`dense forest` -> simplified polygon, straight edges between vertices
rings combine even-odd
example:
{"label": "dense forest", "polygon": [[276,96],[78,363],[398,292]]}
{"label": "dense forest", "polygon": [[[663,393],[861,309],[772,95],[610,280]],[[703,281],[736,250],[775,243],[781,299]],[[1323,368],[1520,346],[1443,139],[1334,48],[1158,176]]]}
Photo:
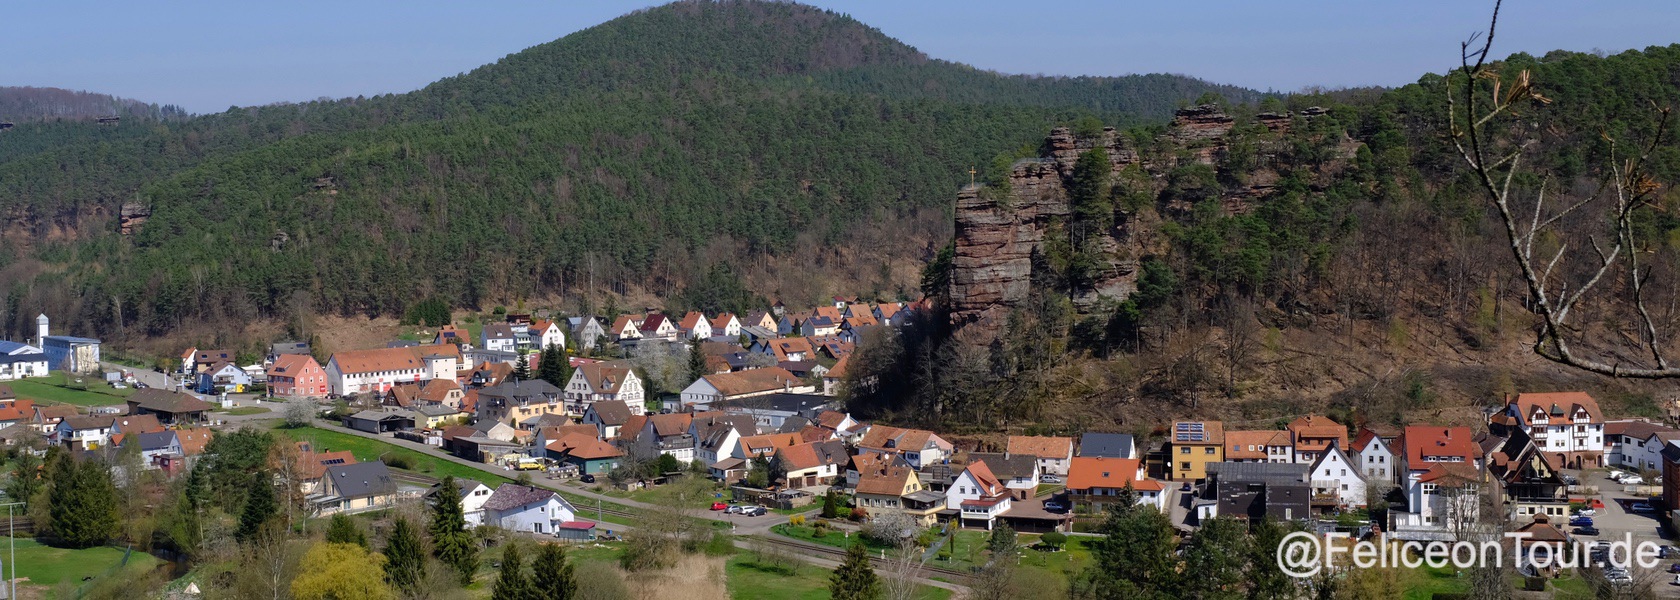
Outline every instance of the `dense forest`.
{"label": "dense forest", "polygon": [[[1380,93],[1300,94],[1252,105],[1206,97],[1234,119],[1218,141],[1175,135],[1173,129],[1150,125],[1118,133],[1140,162],[1111,173],[1106,149],[1087,149],[1063,176],[1072,213],[1047,235],[1032,264],[1032,297],[1011,310],[995,343],[978,346],[953,337],[948,320],[936,314],[906,335],[873,339],[853,362],[854,408],[863,413],[980,432],[1025,424],[1065,431],[1160,422],[1174,415],[1200,414],[1267,424],[1277,415],[1324,411],[1343,422],[1404,422],[1422,410],[1438,422],[1480,418],[1475,408],[1522,389],[1593,389],[1613,413],[1662,417],[1663,388],[1580,378],[1532,355],[1534,320],[1500,220],[1448,138],[1445,76],[1428,75],[1411,85]],[[1645,291],[1661,339],[1680,340],[1680,216],[1680,141],[1658,134],[1663,108],[1680,105],[1680,44],[1609,56],[1559,51],[1540,56],[1515,54],[1494,67],[1501,81],[1483,81],[1488,91],[1512,89],[1525,76],[1535,87],[1493,130],[1529,147],[1517,182],[1527,211],[1544,188],[1553,206],[1581,202],[1634,153],[1656,141],[1644,168],[1658,192],[1634,213],[1636,246],[1649,270]],[[1579,304],[1581,337],[1611,347],[1644,335],[1626,292]],[[1133,293],[1076,307],[1094,278],[1113,268],[1109,232],[1126,241],[1139,265]],[[1541,241],[1547,258],[1569,245],[1584,254],[1608,235],[1602,200]],[[952,287],[950,250],[927,266],[925,292],[944,297]],[[1597,265],[1592,260],[1559,263],[1564,279],[1583,282]],[[1003,152],[994,165],[1048,159],[1049,149]],[[1258,123],[1260,114],[1291,115],[1287,128],[1271,129]],[[981,193],[1009,193],[1008,178],[994,178]],[[1094,123],[1078,134],[1088,140],[1104,135]]]}
{"label": "dense forest", "polygon": [[[1259,100],[1257,92],[1170,75],[1064,78],[1008,76],[933,59],[846,16],[795,4],[758,2],[683,2],[630,14],[407,94],[247,108],[187,119],[134,118],[115,128],[75,122],[21,123],[0,138],[0,212],[8,216],[0,263],[9,332],[44,306],[106,337],[168,334],[186,322],[227,323],[304,313],[399,315],[418,298],[442,297],[456,306],[603,291],[673,296],[722,262],[745,266],[779,259],[830,255],[861,230],[890,237],[908,249],[938,247],[950,192],[994,150],[1029,143],[1049,127],[1087,117],[1127,125],[1164,121],[1174,109],[1209,91],[1245,103]],[[117,236],[115,215],[123,203],[144,206],[150,215],[132,236]],[[828,281],[828,290],[913,295],[914,285]],[[886,259],[850,243],[846,260],[865,265]],[[823,288],[755,290],[802,301]]]}

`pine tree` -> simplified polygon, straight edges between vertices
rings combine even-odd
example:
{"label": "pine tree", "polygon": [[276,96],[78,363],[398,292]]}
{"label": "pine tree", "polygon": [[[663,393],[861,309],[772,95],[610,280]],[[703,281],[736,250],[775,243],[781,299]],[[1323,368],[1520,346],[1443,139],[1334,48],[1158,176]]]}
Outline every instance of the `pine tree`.
{"label": "pine tree", "polygon": [[688,352],[688,368],[690,381],[697,381],[709,373],[706,358],[701,346],[700,342],[697,338],[690,341]]}
{"label": "pine tree", "polygon": [[537,598],[548,600],[570,600],[576,596],[577,583],[573,568],[567,561],[564,548],[558,544],[547,543],[541,544],[533,563],[532,586]]}
{"label": "pine tree", "polygon": [[494,583],[491,596],[492,600],[528,600],[534,597],[534,590],[524,571],[518,544],[514,542],[509,542],[503,552],[501,570],[497,579]]}
{"label": "pine tree", "polygon": [[52,477],[53,486],[49,495],[49,510],[51,530],[56,537],[71,548],[87,548],[103,544],[116,532],[118,525],[117,492],[106,465],[96,460],[77,460],[67,455],[55,461]]}
{"label": "pine tree", "polygon": [[519,353],[518,357],[515,364],[513,374],[514,378],[518,381],[526,381],[531,379],[531,372],[529,368],[528,358],[525,353]]}
{"label": "pine tree", "polygon": [[831,576],[829,591],[833,600],[877,600],[881,595],[880,583],[869,562],[868,552],[863,543],[854,543],[848,550],[842,563],[836,568]]}
{"label": "pine tree", "polygon": [[433,498],[432,517],[428,529],[433,541],[433,554],[443,562],[455,568],[463,585],[470,584],[476,574],[479,562],[477,546],[470,533],[465,531],[466,523],[459,500],[459,490],[452,475],[444,478]]}
{"label": "pine tree", "polygon": [[241,513],[238,527],[235,532],[235,538],[242,542],[252,539],[261,531],[263,525],[275,517],[278,508],[273,488],[271,476],[265,471],[257,471],[253,477],[250,489]]}
{"label": "pine tree", "polygon": [[395,589],[405,596],[410,596],[417,592],[422,579],[424,564],[424,556],[420,538],[416,529],[407,518],[398,516],[384,550],[386,561],[384,567],[386,580]]}
{"label": "pine tree", "polygon": [[554,387],[559,388],[566,387],[566,381],[571,376],[566,374],[566,366],[570,365],[570,361],[566,360],[566,350],[555,345],[548,345],[548,348],[543,348],[543,364],[536,366],[536,377],[544,382],[553,383]]}
{"label": "pine tree", "polygon": [[347,515],[340,513],[333,516],[330,521],[326,533],[326,541],[330,543],[337,543],[354,544],[366,549],[370,548],[365,532]]}
{"label": "pine tree", "polygon": [[825,494],[821,511],[822,518],[831,519],[838,517],[838,502],[836,496],[832,491]]}

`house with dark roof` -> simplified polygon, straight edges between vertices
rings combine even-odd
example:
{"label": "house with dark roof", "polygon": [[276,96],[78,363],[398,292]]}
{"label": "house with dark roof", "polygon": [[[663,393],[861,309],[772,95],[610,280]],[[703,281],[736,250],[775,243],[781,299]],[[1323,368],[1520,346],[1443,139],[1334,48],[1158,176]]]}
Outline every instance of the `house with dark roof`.
{"label": "house with dark roof", "polygon": [[49,373],[50,367],[49,359],[45,351],[40,348],[23,343],[0,340],[0,380],[6,380],[45,376]]}
{"label": "house with dark roof", "polygon": [[[461,478],[455,478],[456,494],[462,509],[466,528],[473,528],[484,524],[485,511],[483,507],[495,490],[476,480]],[[428,498],[435,498],[442,488],[441,481],[425,493]]]}
{"label": "house with dark roof", "polygon": [[1206,465],[1206,483],[1202,486],[1204,497],[1214,501],[1210,506],[1213,512],[1197,514],[1202,520],[1214,516],[1229,516],[1256,522],[1267,518],[1283,521],[1305,520],[1311,516],[1311,465],[1287,463],[1251,463],[1217,462]]}
{"label": "house with dark roof", "polygon": [[517,348],[516,336],[512,326],[505,323],[490,323],[485,325],[481,332],[480,347],[491,351],[514,352]]}
{"label": "house with dark roof", "polygon": [[477,416],[480,421],[506,422],[513,424],[544,414],[566,415],[566,409],[561,400],[561,390],[546,381],[536,380],[512,381],[480,389],[477,407]]}
{"label": "house with dark roof", "polygon": [[347,428],[372,433],[384,433],[410,430],[416,427],[416,417],[409,411],[399,409],[383,410],[371,409],[362,411],[343,417],[342,425]]}
{"label": "house with dark roof", "polygon": [[590,403],[583,416],[582,423],[596,426],[599,432],[597,437],[601,439],[611,439],[619,437],[621,431],[629,422],[633,416],[640,416],[629,408],[623,401],[613,400]]}
{"label": "house with dark roof", "polygon": [[968,455],[969,462],[985,462],[995,477],[1006,486],[1015,500],[1026,500],[1035,496],[1040,480],[1038,457],[1032,455],[1008,453],[985,453],[975,452]]}
{"label": "house with dark roof", "polygon": [[581,433],[572,433],[546,443],[543,449],[547,458],[563,464],[575,466],[581,474],[606,474],[617,466],[624,453],[617,447],[609,443]]}
{"label": "house with dark roof", "polygon": [[[720,408],[730,401],[740,401],[778,394],[800,394],[817,396],[824,405],[834,399],[815,395],[816,387],[779,366],[725,373],[709,374],[701,377],[682,390],[680,399],[684,405],[692,405],[698,410],[708,410],[714,407]],[[779,419],[772,424],[761,420],[761,424],[776,427],[780,426]],[[754,406],[760,402],[735,404],[737,406]]]}
{"label": "house with dark roof", "polygon": [[64,418],[59,423],[50,441],[73,450],[93,451],[103,448],[108,444],[115,419],[112,415],[98,415],[82,416],[78,415]]}
{"label": "house with dark roof", "polygon": [[1659,471],[1662,465],[1661,450],[1671,442],[1680,441],[1680,430],[1644,420],[1622,420],[1605,422],[1606,465],[1641,471]]}
{"label": "house with dark roof", "polygon": [[364,512],[393,506],[397,497],[398,488],[387,466],[380,461],[330,466],[325,469],[319,492],[308,497],[310,504],[315,507],[317,515]]}
{"label": "house with dark roof", "polygon": [[1090,431],[1090,434],[1080,435],[1079,440],[1079,455],[1089,455],[1089,457],[1105,457],[1105,459],[1137,459],[1137,443],[1132,441],[1132,434],[1099,434]]}
{"label": "house with dark roof", "polygon": [[568,413],[577,416],[584,415],[592,404],[607,401],[619,401],[629,408],[632,415],[645,414],[646,399],[642,380],[628,361],[611,361],[586,363],[577,366],[564,389],[564,398]]}
{"label": "house with dark roof", "polygon": [[518,531],[542,534],[553,534],[560,530],[562,524],[576,520],[576,509],[555,491],[545,489],[507,483],[498,486],[483,504],[485,523],[510,531]]}

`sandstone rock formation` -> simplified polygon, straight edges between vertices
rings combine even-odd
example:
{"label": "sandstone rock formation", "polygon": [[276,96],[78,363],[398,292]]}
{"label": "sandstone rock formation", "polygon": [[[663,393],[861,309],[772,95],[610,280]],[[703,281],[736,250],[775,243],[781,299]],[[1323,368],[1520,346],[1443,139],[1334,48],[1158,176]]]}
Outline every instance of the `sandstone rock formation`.
{"label": "sandstone rock formation", "polygon": [[[1210,104],[1180,110],[1161,140],[1187,152],[1168,152],[1147,160],[1111,127],[1094,136],[1080,137],[1064,126],[1052,130],[1038,157],[1016,162],[1002,189],[975,185],[959,190],[955,211],[955,245],[948,307],[959,337],[972,343],[988,343],[997,336],[1010,312],[1027,302],[1032,287],[1033,257],[1042,252],[1047,232],[1058,222],[1066,222],[1073,213],[1067,186],[1081,154],[1098,146],[1106,148],[1114,174],[1139,163],[1160,187],[1166,174],[1181,160],[1214,164],[1236,120]],[[1117,210],[1114,229],[1097,244],[1108,268],[1087,288],[1072,297],[1075,309],[1084,312],[1107,300],[1122,301],[1135,292],[1139,267],[1144,259],[1167,252],[1166,242],[1159,233],[1160,217],[1155,209],[1133,214]],[[1250,174],[1248,185],[1224,191],[1221,198],[1226,212],[1243,213],[1274,190],[1275,173],[1264,171]],[[1295,115],[1269,113],[1256,116],[1255,121],[1271,134],[1287,134]],[[1322,109],[1309,115],[1307,109],[1299,114],[1308,117],[1324,114]]]}

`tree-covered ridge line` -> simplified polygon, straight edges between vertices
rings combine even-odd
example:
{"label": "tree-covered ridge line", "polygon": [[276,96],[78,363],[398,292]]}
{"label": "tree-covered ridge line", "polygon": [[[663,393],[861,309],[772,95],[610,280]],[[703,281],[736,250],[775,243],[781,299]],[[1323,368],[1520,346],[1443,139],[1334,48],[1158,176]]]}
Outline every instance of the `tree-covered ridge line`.
{"label": "tree-covered ridge line", "polygon": [[[713,265],[693,259],[704,248],[728,248],[724,263],[825,252],[859,227],[895,226],[927,211],[943,211],[950,190],[994,148],[1018,146],[1055,124],[1087,116],[1139,123],[1131,113],[1162,114],[1210,85],[1174,76],[1089,80],[1007,77],[927,58],[855,20],[791,3],[682,3],[633,14],[408,94],[234,110],[187,121],[96,131],[44,127],[11,131],[47,150],[0,152],[0,210],[34,216],[14,227],[72,228],[89,212],[132,201],[148,205],[152,215],[131,239],[83,231],[78,238],[33,241],[29,256],[0,254],[0,264],[32,257],[66,269],[31,285],[25,303],[100,296],[75,312],[105,331],[162,334],[185,322],[277,316],[302,304],[320,312],[400,315],[409,301],[436,295],[457,306],[476,306],[481,300],[567,293],[586,280],[608,290],[681,289]],[[827,76],[868,66],[866,74]]]}

